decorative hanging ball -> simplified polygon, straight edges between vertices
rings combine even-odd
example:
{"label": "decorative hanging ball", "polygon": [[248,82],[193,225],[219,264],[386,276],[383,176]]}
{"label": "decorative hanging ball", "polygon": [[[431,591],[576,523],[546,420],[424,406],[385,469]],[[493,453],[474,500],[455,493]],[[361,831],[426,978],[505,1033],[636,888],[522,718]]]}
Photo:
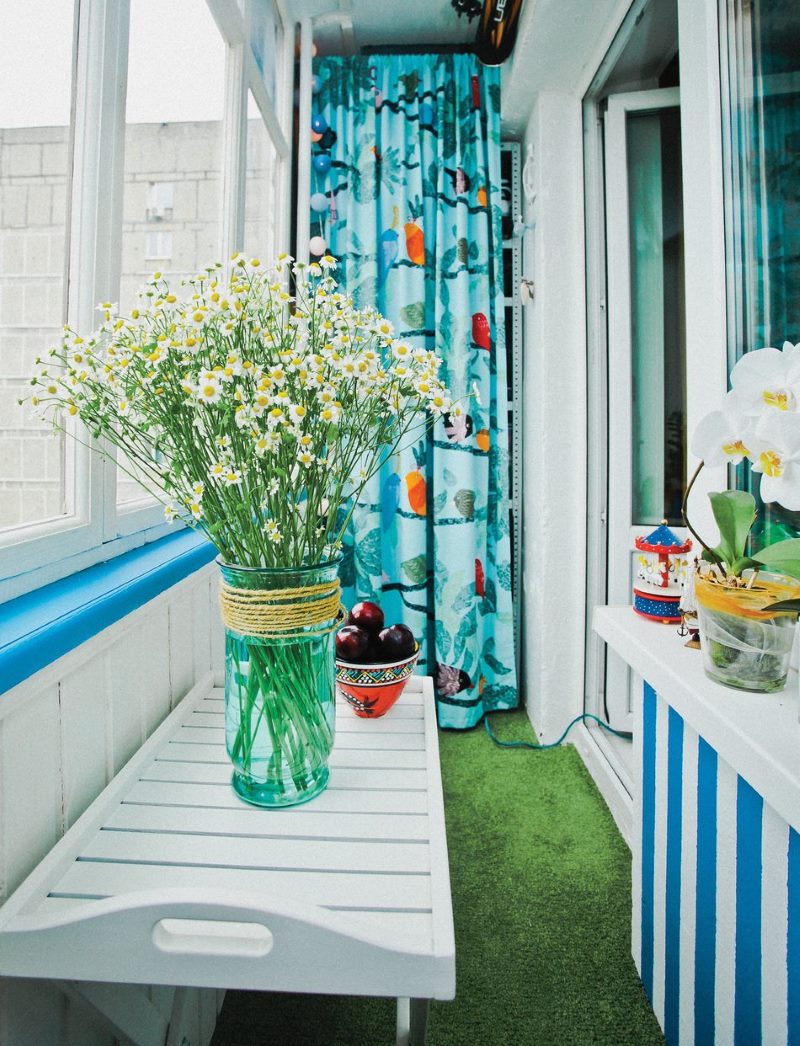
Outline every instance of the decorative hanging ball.
{"label": "decorative hanging ball", "polygon": [[320,192],[316,192],[311,195],[310,200],[310,206],[313,211],[317,213],[321,213],[328,209],[329,205],[328,197],[324,194]]}
{"label": "decorative hanging ball", "polygon": [[328,124],[324,116],[318,114],[313,116],[312,115],[311,126],[312,130],[317,133],[323,134],[328,127]]}
{"label": "decorative hanging ball", "polygon": [[320,142],[324,136],[323,133],[316,132],[312,130],[310,133],[311,142],[315,144]]}
{"label": "decorative hanging ball", "polygon": [[324,254],[327,248],[326,240],[320,236],[314,236],[309,241],[309,249],[311,254],[318,256],[320,256]]}
{"label": "decorative hanging ball", "polygon": [[328,173],[331,167],[331,158],[329,154],[325,153],[319,153],[314,156],[312,161],[314,169],[318,174],[324,175]]}
{"label": "decorative hanging ball", "polygon": [[633,586],[633,609],[642,616],[665,623],[678,623],[681,619],[680,602],[689,566],[687,555],[693,545],[690,539],[683,541],[670,530],[665,521],[646,537],[636,537],[635,548],[638,553],[636,575]]}
{"label": "decorative hanging ball", "polygon": [[318,75],[313,75],[311,82],[311,89],[313,95],[319,92],[320,86],[320,81]]}

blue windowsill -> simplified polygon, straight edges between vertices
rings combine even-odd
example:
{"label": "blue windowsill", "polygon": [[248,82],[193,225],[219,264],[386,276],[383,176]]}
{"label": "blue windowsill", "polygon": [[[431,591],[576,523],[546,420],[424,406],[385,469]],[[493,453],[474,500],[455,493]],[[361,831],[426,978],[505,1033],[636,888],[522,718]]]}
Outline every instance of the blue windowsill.
{"label": "blue windowsill", "polygon": [[0,695],[211,561],[217,551],[205,537],[190,530],[183,530],[16,598],[0,607]]}

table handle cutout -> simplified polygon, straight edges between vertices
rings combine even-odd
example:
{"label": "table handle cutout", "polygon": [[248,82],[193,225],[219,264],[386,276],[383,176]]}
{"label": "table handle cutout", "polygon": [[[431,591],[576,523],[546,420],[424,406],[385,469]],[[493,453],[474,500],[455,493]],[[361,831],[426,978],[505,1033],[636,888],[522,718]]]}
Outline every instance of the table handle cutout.
{"label": "table handle cutout", "polygon": [[152,932],[152,940],[157,949],[165,953],[250,958],[262,958],[271,952],[274,941],[273,935],[268,928],[257,922],[236,922],[220,920],[208,920],[165,918],[155,923]]}

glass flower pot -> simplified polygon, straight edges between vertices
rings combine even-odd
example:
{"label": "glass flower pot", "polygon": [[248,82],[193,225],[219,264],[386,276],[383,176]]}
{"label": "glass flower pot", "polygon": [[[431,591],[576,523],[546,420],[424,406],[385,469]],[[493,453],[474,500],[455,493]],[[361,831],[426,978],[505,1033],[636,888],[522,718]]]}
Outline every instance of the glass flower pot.
{"label": "glass flower pot", "polygon": [[709,677],[729,687],[756,692],[773,692],[782,690],[786,683],[797,618],[796,613],[764,612],[762,608],[781,599],[800,598],[800,581],[781,575],[759,573],[752,588],[729,588],[702,575],[696,575],[695,587],[704,671]]}
{"label": "glass flower pot", "polygon": [[[329,776],[328,761],[334,740],[335,656],[334,640],[338,609],[338,558],[326,563],[305,568],[283,569],[258,569],[219,564],[223,582],[222,601],[226,648],[225,691],[226,750],[233,764],[232,787],[247,802],[264,807],[282,807],[306,802],[324,790]],[[250,617],[232,621],[224,598],[232,591]],[[259,616],[247,599],[261,607],[268,606],[270,617]],[[306,615],[316,619],[311,623],[302,623]],[[334,595],[321,596],[319,590],[327,590]]]}

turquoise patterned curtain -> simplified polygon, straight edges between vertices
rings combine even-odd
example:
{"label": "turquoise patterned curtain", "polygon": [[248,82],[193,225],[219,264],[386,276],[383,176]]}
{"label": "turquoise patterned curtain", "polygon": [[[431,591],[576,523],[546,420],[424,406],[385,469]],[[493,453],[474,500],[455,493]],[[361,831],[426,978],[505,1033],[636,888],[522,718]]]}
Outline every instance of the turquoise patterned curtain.
{"label": "turquoise patterned curtain", "polygon": [[473,727],[487,710],[517,705],[511,589],[508,486],[509,470],[500,226],[500,81],[497,69],[484,69],[469,54],[324,58],[317,61],[312,154],[312,248],[320,249],[319,235],[339,262],[337,277],[358,304],[375,304],[394,324],[396,335],[437,352],[444,360],[444,378],[465,408],[464,416],[439,420],[431,436],[405,448],[375,479],[355,510],[342,573],[346,600],[371,599],[381,602],[388,623],[404,621],[422,643],[420,665],[436,682],[440,726]]}

